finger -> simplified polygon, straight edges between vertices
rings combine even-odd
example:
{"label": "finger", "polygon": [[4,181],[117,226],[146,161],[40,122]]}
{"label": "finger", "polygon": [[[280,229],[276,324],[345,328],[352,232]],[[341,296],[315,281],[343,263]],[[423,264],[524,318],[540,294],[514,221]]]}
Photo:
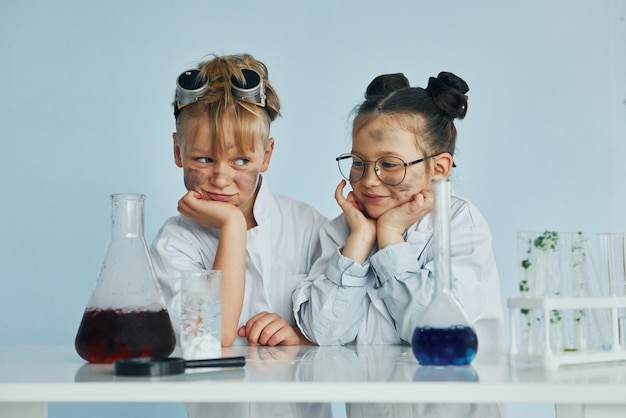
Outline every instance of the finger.
{"label": "finger", "polygon": [[251,346],[253,346],[257,345],[256,343],[251,336],[251,331],[252,333],[254,326],[255,322],[252,318],[246,322],[246,324],[238,329],[237,334],[241,337],[246,338]]}
{"label": "finger", "polygon": [[261,334],[267,325],[272,322],[274,314],[262,313],[255,316],[249,320],[246,324],[246,336],[250,344],[256,344],[260,343]]}
{"label": "finger", "polygon": [[346,200],[349,202],[361,212],[365,215],[365,211],[363,206],[356,198],[353,192],[351,191],[350,191],[347,196]]}
{"label": "finger", "polygon": [[179,207],[184,206],[189,207],[193,200],[193,193],[195,192],[189,191],[179,199],[178,204]]}
{"label": "finger", "polygon": [[337,202],[341,207],[342,205],[341,201],[346,201],[343,195],[343,191],[346,185],[346,180],[341,180],[337,187],[336,188],[334,197]]}
{"label": "finger", "polygon": [[[258,340],[261,345],[275,346],[281,341],[280,338],[275,338],[276,334],[281,330],[286,323],[281,317],[279,320],[275,320],[267,324],[262,330],[260,334]],[[272,339],[273,340],[279,341],[275,343],[271,343]]]}
{"label": "finger", "polygon": [[272,347],[277,346],[278,346],[284,341],[288,338],[288,332],[284,327],[280,327],[267,339],[264,345]]}
{"label": "finger", "polygon": [[191,209],[195,211],[200,211],[203,206],[209,201],[205,200],[202,200],[202,197],[198,192],[192,191],[185,196],[184,200],[187,206]]}
{"label": "finger", "polygon": [[246,337],[246,328],[245,326],[241,326],[237,331],[238,336],[242,337]]}
{"label": "finger", "polygon": [[266,345],[269,346],[277,346],[283,343],[291,341],[291,344],[294,344],[299,341],[299,336],[295,332],[292,327],[285,323],[267,340]]}
{"label": "finger", "polygon": [[245,325],[243,326],[246,330],[246,334],[248,334],[250,330],[258,320],[264,317],[270,313],[264,311],[259,313],[258,313],[253,316],[249,318]]}
{"label": "finger", "polygon": [[432,200],[425,197],[422,193],[417,193],[412,200],[408,208],[412,212],[420,212],[423,216],[432,210]]}
{"label": "finger", "polygon": [[177,208],[177,209],[181,214],[185,215],[189,215],[190,213],[190,209],[189,207],[183,199],[179,200]]}

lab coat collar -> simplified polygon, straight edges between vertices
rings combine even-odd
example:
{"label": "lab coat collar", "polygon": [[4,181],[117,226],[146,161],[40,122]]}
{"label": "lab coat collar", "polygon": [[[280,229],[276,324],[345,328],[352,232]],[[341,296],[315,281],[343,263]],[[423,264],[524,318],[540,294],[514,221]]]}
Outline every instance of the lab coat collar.
{"label": "lab coat collar", "polygon": [[260,183],[259,188],[253,207],[253,214],[258,226],[270,220],[271,211],[272,195],[268,185],[267,184],[262,175],[260,175]]}

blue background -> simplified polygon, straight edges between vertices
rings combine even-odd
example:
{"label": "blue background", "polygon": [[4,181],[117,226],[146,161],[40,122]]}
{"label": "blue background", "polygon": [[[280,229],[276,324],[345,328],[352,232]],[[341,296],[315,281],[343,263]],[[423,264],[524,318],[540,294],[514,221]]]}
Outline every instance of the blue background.
{"label": "blue background", "polygon": [[[522,2],[474,1],[281,1],[161,1],[25,0],[0,3],[0,127],[3,137],[0,155],[0,189],[3,195],[0,210],[0,344],[72,344],[109,240],[111,192],[146,193],[145,234],[149,243],[164,220],[176,212],[176,202],[184,192],[181,173],[173,162],[171,133],[175,129],[171,106],[176,75],[210,55],[249,52],[266,63],[283,105],[283,117],[272,126],[277,145],[267,178],[272,190],[311,203],[330,218],[340,213],[332,194],[340,178],[333,158],[350,147],[349,113],[360,100],[369,81],[381,73],[404,72],[414,85],[424,86],[430,77],[445,69],[461,76],[470,84],[468,117],[457,124],[459,135],[453,184],[457,191],[477,205],[491,225],[502,285],[502,300],[516,293],[516,233],[521,230],[626,231],[626,182],[626,1],[532,0]],[[184,417],[181,404],[129,404],[79,405],[51,404],[50,417],[113,416]],[[552,406],[511,405],[508,416],[553,416]]]}

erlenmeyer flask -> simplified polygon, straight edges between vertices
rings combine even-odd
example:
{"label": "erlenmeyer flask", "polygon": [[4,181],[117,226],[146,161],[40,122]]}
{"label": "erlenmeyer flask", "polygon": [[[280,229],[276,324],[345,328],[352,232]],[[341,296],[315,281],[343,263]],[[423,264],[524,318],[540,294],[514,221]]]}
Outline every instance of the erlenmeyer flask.
{"label": "erlenmeyer flask", "polygon": [[95,363],[111,363],[119,359],[133,357],[168,356],[173,352],[176,343],[174,331],[164,301],[149,255],[144,237],[144,206],[145,196],[140,194],[112,194],[111,239],[100,272],[86,308],[75,339],[75,349],[83,359]]}
{"label": "erlenmeyer flask", "polygon": [[450,183],[448,179],[440,178],[433,180],[434,206],[433,212],[434,220],[434,233],[435,255],[434,273],[435,289],[434,296],[413,333],[412,340],[412,348],[415,356],[421,365],[434,365],[441,366],[470,364],[476,355],[478,344],[476,333],[471,326],[463,308],[451,292],[450,207]]}

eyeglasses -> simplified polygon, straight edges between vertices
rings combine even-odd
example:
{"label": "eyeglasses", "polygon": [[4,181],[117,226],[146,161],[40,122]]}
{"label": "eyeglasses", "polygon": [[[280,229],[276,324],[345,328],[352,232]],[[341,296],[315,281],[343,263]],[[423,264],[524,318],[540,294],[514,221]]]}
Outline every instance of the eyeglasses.
{"label": "eyeglasses", "polygon": [[401,158],[392,156],[385,156],[373,161],[366,160],[356,154],[346,153],[336,158],[341,175],[347,180],[351,182],[356,182],[362,179],[366,173],[368,163],[373,163],[374,167],[374,171],[379,179],[385,184],[391,186],[399,185],[405,179],[407,167],[424,161],[432,156],[426,157],[410,162],[404,162]]}
{"label": "eyeglasses", "polygon": [[[223,87],[225,84],[209,80],[201,75],[199,69],[192,69],[181,73],[177,79],[176,88],[174,114],[175,118],[177,118],[181,110],[186,106],[195,102],[205,95],[209,88],[214,87]],[[266,96],[261,75],[254,70],[247,68],[241,69],[244,80],[240,80],[232,74],[231,79],[231,92],[235,98],[248,102],[261,107],[265,107],[266,101]]]}

